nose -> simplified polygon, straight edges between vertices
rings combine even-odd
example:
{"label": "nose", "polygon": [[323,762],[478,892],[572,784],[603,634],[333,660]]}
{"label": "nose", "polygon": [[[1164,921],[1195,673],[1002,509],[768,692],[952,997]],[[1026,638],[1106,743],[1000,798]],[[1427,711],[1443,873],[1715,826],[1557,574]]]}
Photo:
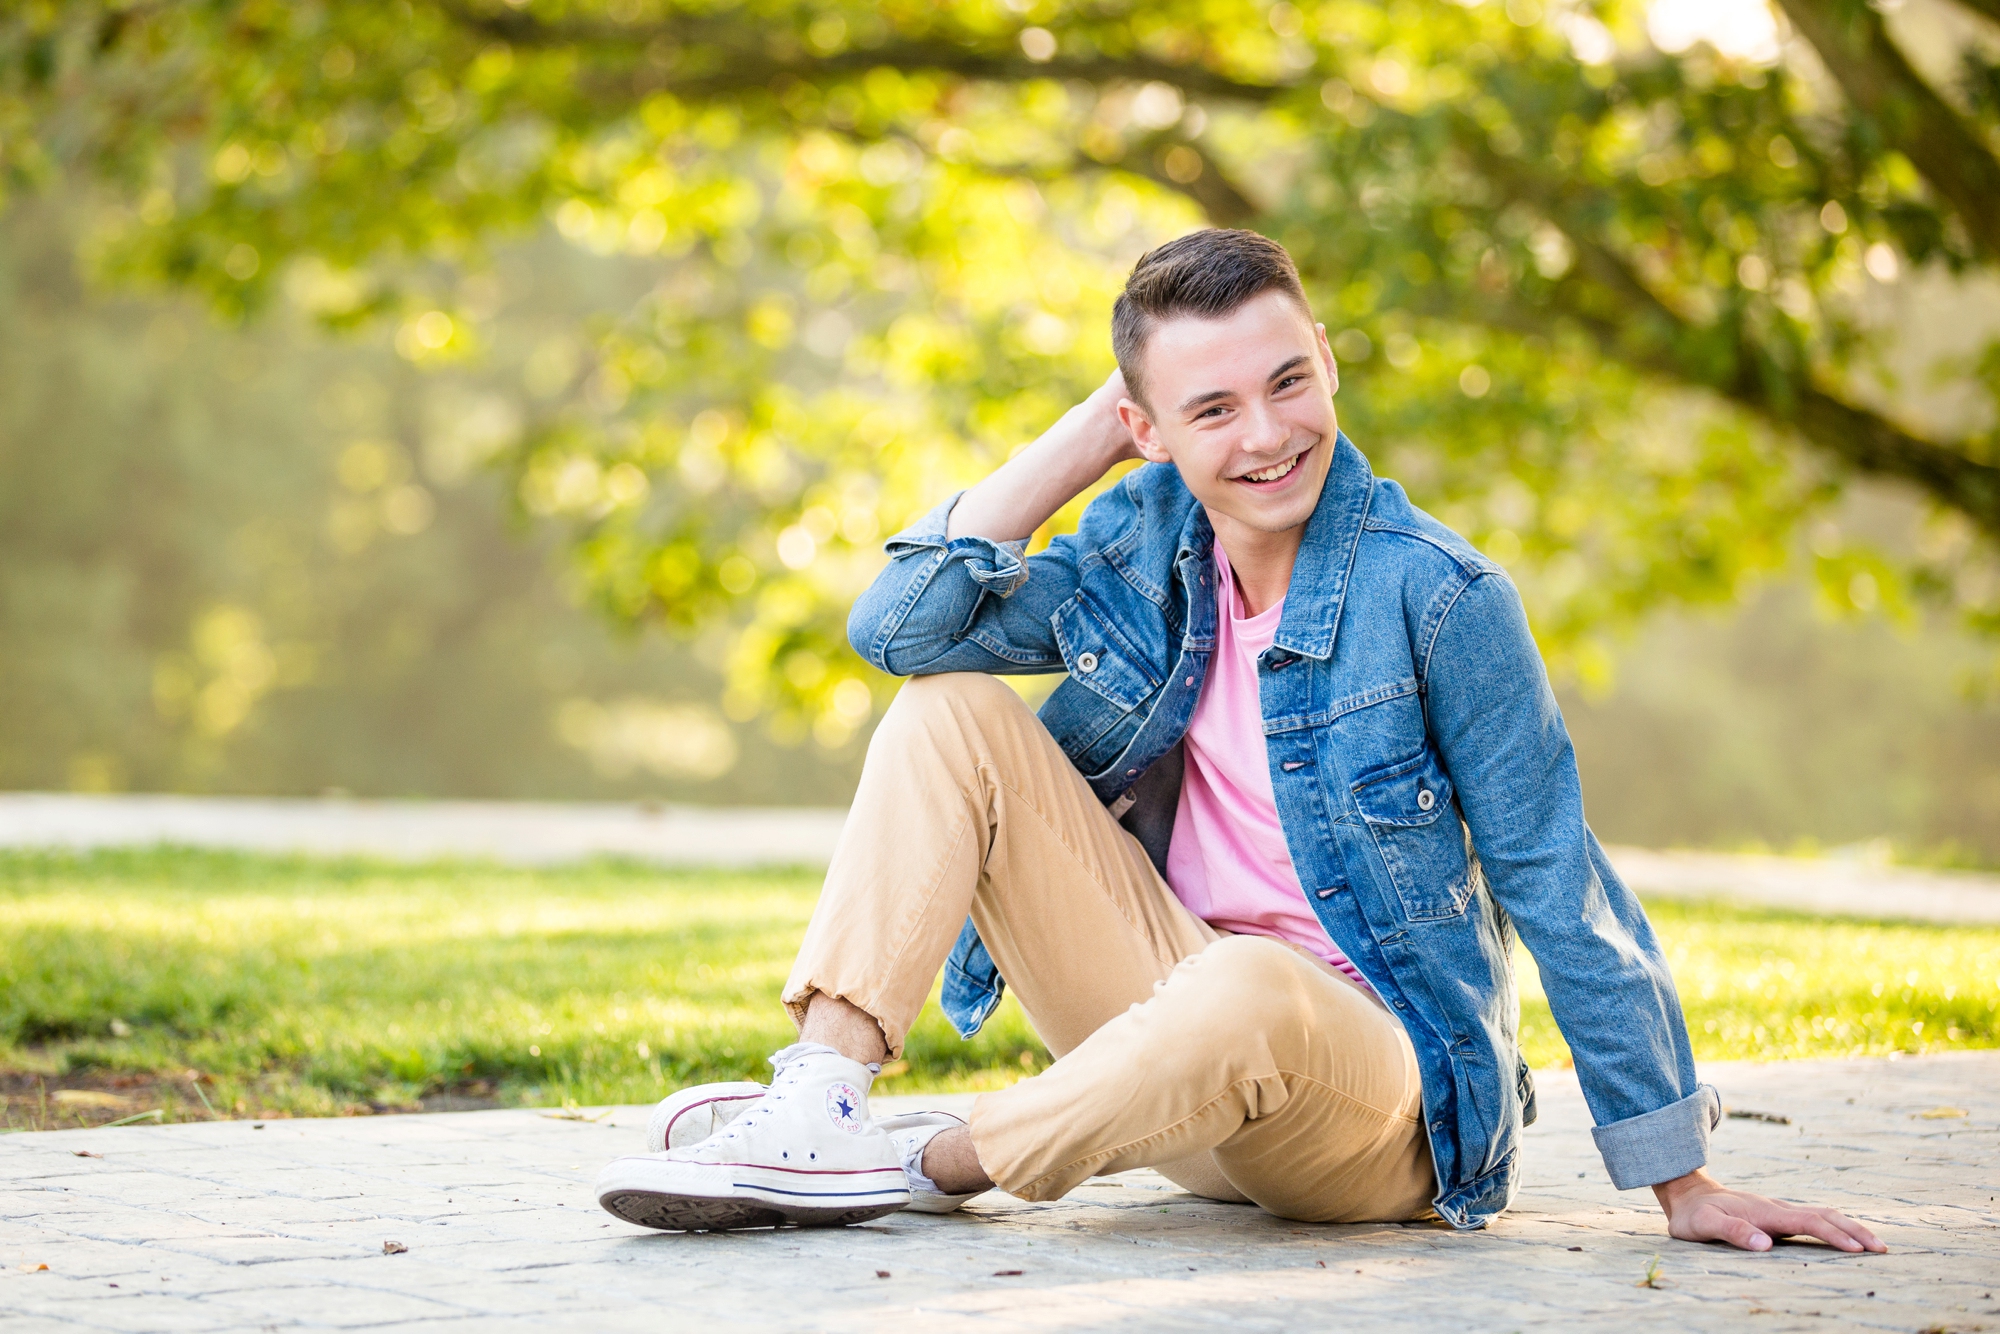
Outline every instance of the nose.
{"label": "nose", "polygon": [[1253,402],[1246,411],[1240,447],[1245,453],[1271,456],[1274,460],[1286,457],[1294,433],[1290,423],[1282,419],[1271,404],[1264,402]]}

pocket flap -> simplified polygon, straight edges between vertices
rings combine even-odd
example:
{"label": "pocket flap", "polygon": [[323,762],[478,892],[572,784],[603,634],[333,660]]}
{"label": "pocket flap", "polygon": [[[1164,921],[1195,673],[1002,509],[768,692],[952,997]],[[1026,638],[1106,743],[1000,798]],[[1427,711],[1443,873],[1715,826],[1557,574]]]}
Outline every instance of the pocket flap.
{"label": "pocket flap", "polygon": [[1351,789],[1362,817],[1370,824],[1400,827],[1417,827],[1432,824],[1450,808],[1453,793],[1451,785],[1434,752],[1428,746],[1415,757],[1361,776]]}
{"label": "pocket flap", "polygon": [[1160,682],[1144,667],[1138,654],[1081,593],[1057,609],[1051,620],[1058,644],[1071,678],[1128,713],[1137,708],[1158,689]]}

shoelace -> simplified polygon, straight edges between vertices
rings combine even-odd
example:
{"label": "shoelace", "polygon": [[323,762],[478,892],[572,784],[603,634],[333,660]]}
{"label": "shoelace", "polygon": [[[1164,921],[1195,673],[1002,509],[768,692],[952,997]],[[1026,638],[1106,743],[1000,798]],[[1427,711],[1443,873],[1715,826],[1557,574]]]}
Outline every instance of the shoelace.
{"label": "shoelace", "polygon": [[770,1104],[784,1100],[784,1094],[779,1091],[781,1087],[797,1082],[797,1065],[793,1064],[778,1072],[771,1085],[753,1108],[738,1118],[720,1137],[725,1140],[733,1140],[739,1138],[740,1133],[771,1110]]}

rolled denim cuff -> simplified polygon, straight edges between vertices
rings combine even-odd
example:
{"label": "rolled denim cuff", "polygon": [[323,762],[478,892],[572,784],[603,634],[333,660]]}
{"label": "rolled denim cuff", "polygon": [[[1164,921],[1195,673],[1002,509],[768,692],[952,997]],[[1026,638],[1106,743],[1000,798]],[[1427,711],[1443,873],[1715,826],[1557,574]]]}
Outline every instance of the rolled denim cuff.
{"label": "rolled denim cuff", "polygon": [[982,538],[967,537],[951,540],[947,549],[951,557],[962,556],[967,573],[983,588],[1003,598],[1009,596],[1029,578],[1029,570],[1024,561],[1026,542],[1021,540],[997,542]]}
{"label": "rolled denim cuff", "polygon": [[946,560],[959,560],[972,580],[984,590],[1005,598],[1028,580],[1029,571],[1025,562],[1026,540],[998,541],[980,537],[947,538],[949,516],[963,492],[956,493],[906,529],[889,538],[884,548],[893,560],[924,550],[946,552]]}
{"label": "rolled denim cuff", "polygon": [[1720,1122],[1722,1111],[1719,1095],[1713,1087],[1703,1084],[1690,1096],[1654,1111],[1593,1128],[1593,1136],[1615,1188],[1626,1190],[1658,1184],[1687,1174],[1707,1164],[1710,1131]]}

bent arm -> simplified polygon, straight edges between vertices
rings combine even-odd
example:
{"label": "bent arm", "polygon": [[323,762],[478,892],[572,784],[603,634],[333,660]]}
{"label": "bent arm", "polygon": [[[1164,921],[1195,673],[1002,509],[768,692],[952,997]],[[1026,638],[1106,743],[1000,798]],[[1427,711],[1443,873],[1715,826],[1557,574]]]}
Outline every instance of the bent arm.
{"label": "bent arm", "polygon": [[886,543],[892,560],[851,608],[848,630],[852,647],[873,665],[895,676],[971,671],[999,674],[1049,672],[1064,668],[1050,622],[1054,610],[1076,590],[1074,543],[1062,538],[1034,558],[1025,557],[1026,538],[1121,459],[1137,456],[1115,409],[1125,390],[1116,372],[1097,391],[978,485],[948,500]]}
{"label": "bent arm", "polygon": [[1025,541],[1053,515],[1123,459],[1139,458],[1130,435],[1118,418],[1117,404],[1126,394],[1121,374],[1115,371],[1090,397],[1070,408],[1049,430],[961,496],[949,515],[946,538],[976,537],[998,542]]}

